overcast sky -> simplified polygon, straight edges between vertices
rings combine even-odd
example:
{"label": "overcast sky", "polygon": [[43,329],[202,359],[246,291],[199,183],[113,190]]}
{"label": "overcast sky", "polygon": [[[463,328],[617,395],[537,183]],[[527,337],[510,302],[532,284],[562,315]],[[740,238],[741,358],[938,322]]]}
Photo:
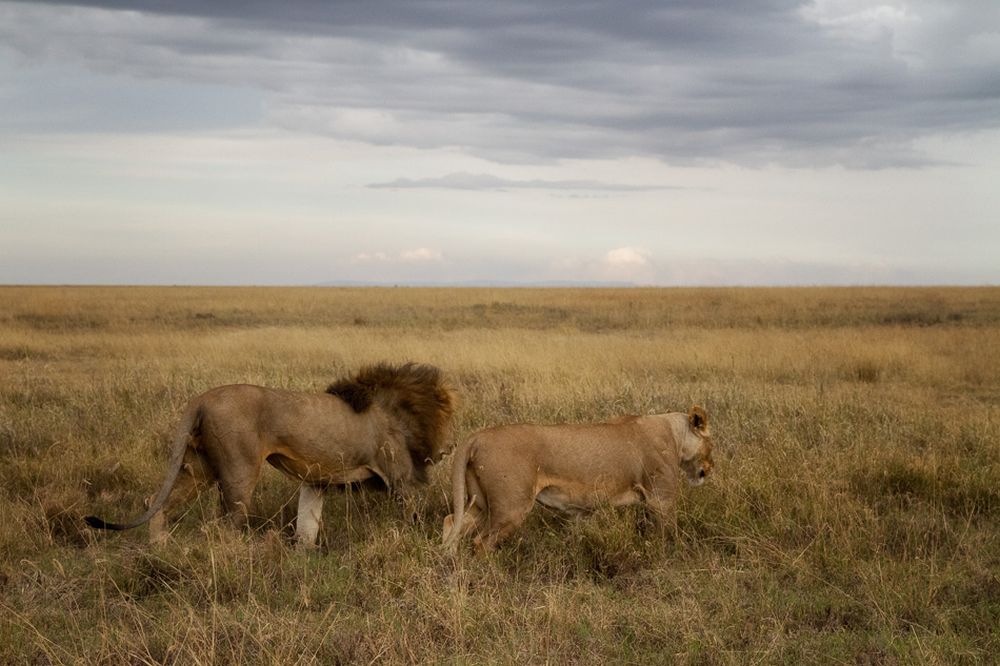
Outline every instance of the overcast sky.
{"label": "overcast sky", "polygon": [[0,283],[173,284],[313,284],[333,282],[628,282],[640,284],[1000,284],[1000,2],[993,0],[686,0],[675,2],[570,2],[467,0],[424,2],[210,2],[203,0],[0,4]]}

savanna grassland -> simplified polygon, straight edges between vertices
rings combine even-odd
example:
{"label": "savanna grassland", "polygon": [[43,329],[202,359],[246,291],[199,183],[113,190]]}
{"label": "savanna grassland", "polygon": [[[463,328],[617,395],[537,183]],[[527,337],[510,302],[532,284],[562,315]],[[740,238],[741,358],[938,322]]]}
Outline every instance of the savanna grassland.
{"label": "savanna grassland", "polygon": [[[0,300],[0,663],[692,663],[719,664],[776,663],[912,664],[995,663],[1000,650],[1000,289],[647,289],[609,290],[138,288],[4,287]],[[538,507],[515,538],[490,557],[476,557],[468,543],[454,557],[438,548],[441,520],[448,511],[447,462],[437,467],[415,521],[377,489],[361,487],[328,493],[319,550],[300,553],[291,543],[297,484],[271,469],[255,497],[255,531],[245,535],[217,520],[217,497],[206,492],[177,524],[167,545],[151,547],[144,528],[118,534],[90,532],[81,516],[132,517],[162,480],[168,437],[187,398],[218,384],[247,382],[316,392],[367,362],[429,361],[445,370],[462,397],[455,423],[456,438],[497,422],[601,420],[616,415],[706,407],[712,423],[716,469],[707,485],[684,490],[676,537],[662,542],[638,506],[569,518]]]}

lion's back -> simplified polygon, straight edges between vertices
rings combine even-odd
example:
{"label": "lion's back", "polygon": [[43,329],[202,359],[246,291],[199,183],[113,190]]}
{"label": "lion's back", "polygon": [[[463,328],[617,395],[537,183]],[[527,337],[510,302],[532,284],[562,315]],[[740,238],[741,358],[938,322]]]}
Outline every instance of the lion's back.
{"label": "lion's back", "polygon": [[194,401],[205,425],[227,431],[254,432],[264,435],[270,434],[307,436],[326,430],[338,431],[344,429],[353,413],[347,406],[330,395],[299,392],[247,384],[233,384],[216,387],[198,396]]}

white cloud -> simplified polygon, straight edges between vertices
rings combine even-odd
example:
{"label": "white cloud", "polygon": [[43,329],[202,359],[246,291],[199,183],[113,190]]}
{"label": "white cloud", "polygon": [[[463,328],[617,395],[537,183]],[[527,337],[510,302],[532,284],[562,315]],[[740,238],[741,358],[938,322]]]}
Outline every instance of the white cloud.
{"label": "white cloud", "polygon": [[444,260],[443,253],[439,250],[423,247],[404,250],[394,254],[379,251],[373,252],[362,252],[355,254],[352,258],[355,263],[383,262],[387,263],[406,262],[439,262]]}
{"label": "white cloud", "polygon": [[875,4],[867,1],[851,0],[814,0],[813,4],[803,6],[799,11],[800,16],[832,31],[837,32],[838,36],[860,40],[871,40],[880,38],[888,32],[892,32],[920,20],[905,3],[898,1]]}
{"label": "white cloud", "polygon": [[441,261],[443,257],[442,253],[438,250],[431,249],[424,247],[402,251],[399,256],[401,260],[408,261]]}
{"label": "white cloud", "polygon": [[390,261],[390,256],[383,252],[375,252],[371,253],[367,252],[362,252],[354,255],[353,259],[355,262]]}
{"label": "white cloud", "polygon": [[630,246],[623,246],[608,251],[595,262],[589,262],[590,270],[588,271],[593,278],[601,281],[620,282],[639,284],[653,284],[657,277],[656,268],[651,260],[649,252],[640,247]]}
{"label": "white cloud", "polygon": [[604,260],[607,265],[614,267],[637,267],[646,266],[649,262],[647,253],[643,249],[628,246],[614,249],[609,251],[605,256]]}

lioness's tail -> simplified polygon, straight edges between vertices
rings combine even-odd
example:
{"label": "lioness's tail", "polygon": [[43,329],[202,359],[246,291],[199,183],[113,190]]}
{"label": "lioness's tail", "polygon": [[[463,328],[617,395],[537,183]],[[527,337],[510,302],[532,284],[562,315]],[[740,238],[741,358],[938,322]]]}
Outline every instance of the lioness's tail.
{"label": "lioness's tail", "polygon": [[450,532],[443,535],[442,545],[446,548],[456,548],[458,540],[462,533],[462,526],[466,509],[466,472],[472,449],[476,439],[475,434],[460,444],[455,452],[452,464],[452,490],[453,520]]}
{"label": "lioness's tail", "polygon": [[185,452],[188,444],[188,438],[200,428],[201,412],[199,406],[192,406],[187,409],[183,418],[176,431],[172,453],[165,479],[158,493],[149,506],[146,512],[139,517],[127,523],[111,523],[95,516],[86,516],[84,519],[89,526],[99,529],[114,530],[127,530],[146,523],[162,508],[174,486],[183,464]]}

